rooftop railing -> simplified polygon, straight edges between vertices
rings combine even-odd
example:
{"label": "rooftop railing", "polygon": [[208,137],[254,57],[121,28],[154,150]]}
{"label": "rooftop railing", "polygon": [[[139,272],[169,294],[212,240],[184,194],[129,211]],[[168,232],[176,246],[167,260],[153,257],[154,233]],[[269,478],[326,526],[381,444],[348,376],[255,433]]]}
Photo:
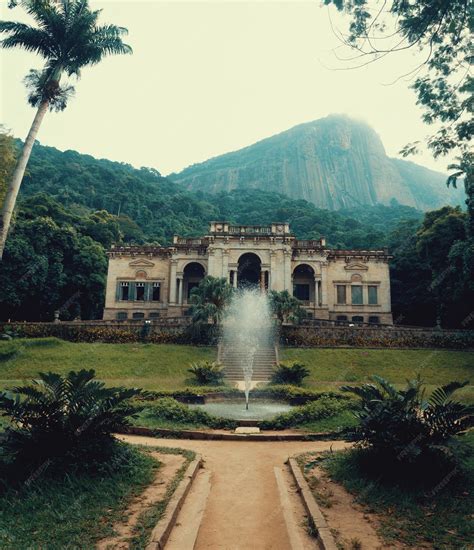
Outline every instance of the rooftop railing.
{"label": "rooftop railing", "polygon": [[229,226],[229,234],[243,234],[272,235],[272,228],[269,226]]}

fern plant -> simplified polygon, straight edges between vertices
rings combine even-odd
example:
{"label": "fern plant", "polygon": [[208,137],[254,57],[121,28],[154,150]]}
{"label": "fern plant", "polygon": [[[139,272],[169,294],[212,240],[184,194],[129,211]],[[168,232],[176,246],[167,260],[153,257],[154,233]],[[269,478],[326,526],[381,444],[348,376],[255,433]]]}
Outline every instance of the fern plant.
{"label": "fern plant", "polygon": [[126,401],[140,394],[142,390],[106,387],[104,383],[95,379],[95,370],[82,370],[78,372],[71,371],[65,376],[51,372],[39,374],[39,378],[28,385],[15,387],[10,392],[0,392],[0,414],[9,418],[10,424],[6,431],[6,436],[3,447],[8,458],[16,463],[20,462],[31,465],[47,463],[66,459],[78,463],[105,455],[113,446],[113,433],[124,429],[128,424],[128,418],[138,411]]}
{"label": "fern plant", "polygon": [[310,372],[304,364],[296,362],[283,363],[283,362],[276,367],[272,377],[272,382],[276,384],[288,384],[300,386],[305,378],[309,376]]}
{"label": "fern plant", "polygon": [[197,385],[218,385],[222,383],[224,375],[223,368],[221,364],[217,362],[205,361],[201,361],[192,364],[188,370],[193,376]]}
{"label": "fern plant", "polygon": [[361,407],[354,412],[359,421],[358,425],[347,432],[348,438],[370,448],[403,462],[412,462],[425,455],[434,452],[441,452],[448,456],[451,454],[448,445],[453,436],[461,434],[474,424],[474,408],[451,399],[453,392],[465,386],[468,382],[452,382],[434,390],[429,397],[425,397],[425,388],[420,378],[407,382],[406,388],[400,390],[382,377],[373,376],[374,383],[358,386],[343,386],[340,390],[354,394],[361,398]]}

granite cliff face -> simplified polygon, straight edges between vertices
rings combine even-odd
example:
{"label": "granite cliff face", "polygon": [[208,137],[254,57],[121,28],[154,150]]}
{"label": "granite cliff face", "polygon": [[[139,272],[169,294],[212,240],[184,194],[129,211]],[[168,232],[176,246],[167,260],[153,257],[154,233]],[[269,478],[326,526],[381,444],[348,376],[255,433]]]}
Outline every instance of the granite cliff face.
{"label": "granite cliff face", "polygon": [[183,184],[190,190],[214,193],[241,188],[254,188],[282,193],[290,197],[306,199],[319,207],[335,210],[340,208],[363,205],[388,204],[395,198],[399,203],[425,210],[448,204],[461,204],[463,192],[445,188],[446,176],[410,162],[389,158],[378,135],[370,126],[342,115],[332,115],[323,119],[299,125],[279,134],[237,151],[213,158],[205,162],[188,167],[180,173],[171,175],[170,179]]}

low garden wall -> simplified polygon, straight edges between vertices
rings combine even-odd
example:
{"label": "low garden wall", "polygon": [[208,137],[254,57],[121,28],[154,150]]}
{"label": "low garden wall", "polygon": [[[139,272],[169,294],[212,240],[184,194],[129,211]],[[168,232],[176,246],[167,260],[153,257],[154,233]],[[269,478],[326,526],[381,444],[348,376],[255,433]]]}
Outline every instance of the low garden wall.
{"label": "low garden wall", "polygon": [[[337,347],[392,348],[429,348],[465,350],[474,348],[474,331],[403,327],[339,327],[283,326],[280,330],[280,344],[289,347]],[[203,345],[218,345],[218,329],[212,325],[204,325],[198,326],[175,323],[168,325],[161,323],[116,323],[93,321],[88,322],[32,323],[27,322],[11,323],[0,323],[0,332],[6,332],[19,337],[57,337],[68,341],[79,342],[130,343],[138,342]]]}
{"label": "low garden wall", "polygon": [[281,331],[280,340],[282,345],[290,347],[341,347],[410,348],[429,348],[452,349],[474,349],[474,330],[458,330],[388,326],[384,327],[308,327],[284,326]]}

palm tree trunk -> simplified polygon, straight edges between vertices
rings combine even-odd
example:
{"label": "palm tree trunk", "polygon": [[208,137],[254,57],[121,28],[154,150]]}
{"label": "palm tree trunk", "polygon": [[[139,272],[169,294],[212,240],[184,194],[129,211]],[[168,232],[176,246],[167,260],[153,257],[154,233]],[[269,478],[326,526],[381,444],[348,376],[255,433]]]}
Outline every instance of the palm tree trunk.
{"label": "palm tree trunk", "polygon": [[7,190],[0,216],[0,262],[2,258],[9,229],[17,197],[29,158],[42,121],[49,105],[49,100],[44,100],[39,106],[27,137],[24,144],[21,154],[18,160]]}

